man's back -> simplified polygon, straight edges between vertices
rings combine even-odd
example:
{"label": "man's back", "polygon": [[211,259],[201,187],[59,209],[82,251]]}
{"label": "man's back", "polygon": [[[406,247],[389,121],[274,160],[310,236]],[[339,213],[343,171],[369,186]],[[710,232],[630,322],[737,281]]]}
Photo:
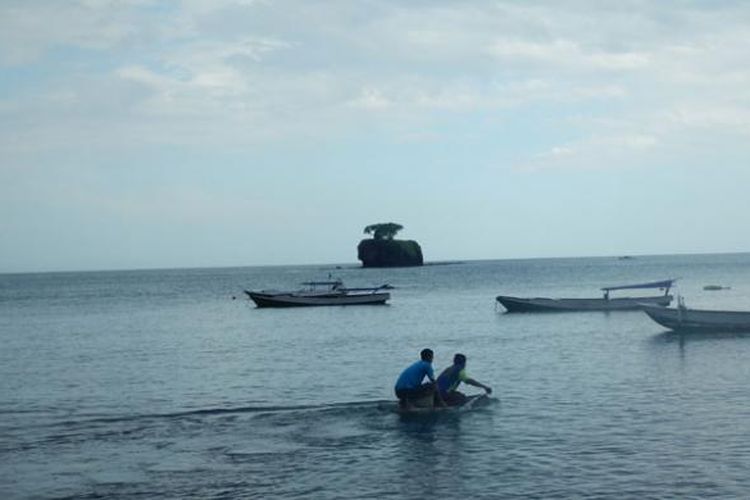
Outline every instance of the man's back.
{"label": "man's back", "polygon": [[456,365],[454,364],[443,371],[438,378],[437,383],[439,391],[444,395],[446,393],[450,391],[456,390],[461,381],[465,381],[468,377],[463,366]]}
{"label": "man's back", "polygon": [[423,378],[427,375],[430,379],[434,379],[434,376],[431,363],[421,360],[414,363],[408,367],[402,372],[397,381],[395,387],[396,390],[405,389],[412,389],[421,385]]}

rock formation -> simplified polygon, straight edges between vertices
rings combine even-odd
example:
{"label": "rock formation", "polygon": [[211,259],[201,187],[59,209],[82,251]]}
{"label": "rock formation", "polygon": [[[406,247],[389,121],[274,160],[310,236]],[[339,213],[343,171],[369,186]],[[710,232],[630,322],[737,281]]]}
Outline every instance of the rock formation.
{"label": "rock formation", "polygon": [[363,267],[388,267],[419,266],[423,265],[423,257],[421,247],[416,241],[412,240],[380,239],[365,239],[360,241],[358,248],[358,259],[362,261]]}

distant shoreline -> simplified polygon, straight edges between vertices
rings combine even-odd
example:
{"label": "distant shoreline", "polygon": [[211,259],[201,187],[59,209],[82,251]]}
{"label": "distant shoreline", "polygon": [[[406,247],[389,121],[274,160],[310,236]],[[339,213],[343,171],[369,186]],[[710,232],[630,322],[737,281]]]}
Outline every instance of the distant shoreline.
{"label": "distant shoreline", "polygon": [[[134,268],[87,270],[51,270],[29,271],[6,271],[0,272],[0,276],[29,275],[56,274],[104,273],[157,272],[188,271],[196,272],[221,269],[229,270],[234,269],[259,268],[306,267],[330,270],[331,269],[403,269],[409,267],[381,268],[363,268],[360,263],[347,263],[279,264],[240,265],[228,266],[174,267]],[[594,256],[525,257],[488,258],[425,262],[423,266],[463,265],[473,262],[504,261],[538,261],[592,259],[604,259],[621,260],[622,255]],[[642,259],[657,258],[710,256],[749,255],[750,251],[741,252],[716,252],[694,253],[654,254],[629,254],[630,259],[625,259],[624,262],[638,261]]]}

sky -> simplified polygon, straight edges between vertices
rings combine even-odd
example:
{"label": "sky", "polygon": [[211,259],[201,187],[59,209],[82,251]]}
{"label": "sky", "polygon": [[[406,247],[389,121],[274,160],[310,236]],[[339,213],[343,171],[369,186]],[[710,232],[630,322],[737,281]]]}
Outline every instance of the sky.
{"label": "sky", "polygon": [[393,221],[405,227],[397,237],[419,241],[426,261],[750,251],[750,63],[750,3],[742,1],[591,1],[189,0],[163,2],[144,0],[0,1],[0,272],[354,263],[365,225]]}

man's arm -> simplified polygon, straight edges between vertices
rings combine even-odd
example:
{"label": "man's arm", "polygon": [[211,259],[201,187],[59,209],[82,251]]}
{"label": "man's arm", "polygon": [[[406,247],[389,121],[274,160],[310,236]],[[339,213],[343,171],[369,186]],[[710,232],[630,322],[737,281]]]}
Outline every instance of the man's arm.
{"label": "man's arm", "polygon": [[447,405],[441,395],[438,384],[437,380],[434,376],[434,372],[432,371],[432,367],[430,367],[430,371],[428,372],[428,376],[430,380],[434,385],[435,400],[438,406],[442,407],[446,407]]}
{"label": "man's arm", "polygon": [[427,376],[431,383],[436,383],[436,378],[435,378],[433,369],[431,365],[432,364],[428,365],[427,366],[425,372]]}
{"label": "man's arm", "polygon": [[466,384],[481,388],[485,390],[487,394],[491,394],[493,392],[492,391],[491,387],[485,385],[471,378],[466,378],[464,381]]}

